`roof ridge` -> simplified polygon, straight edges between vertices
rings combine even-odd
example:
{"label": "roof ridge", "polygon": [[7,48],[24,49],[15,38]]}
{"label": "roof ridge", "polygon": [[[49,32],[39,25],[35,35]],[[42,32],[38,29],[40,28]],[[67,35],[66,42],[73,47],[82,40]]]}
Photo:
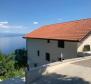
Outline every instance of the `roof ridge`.
{"label": "roof ridge", "polygon": [[90,20],[91,18],[83,18],[85,19],[81,19],[75,20],[67,21],[56,23],[54,25],[54,23],[42,26],[38,27],[40,28],[46,26],[56,25],[60,24],[64,24],[73,22],[77,22],[81,21]]}

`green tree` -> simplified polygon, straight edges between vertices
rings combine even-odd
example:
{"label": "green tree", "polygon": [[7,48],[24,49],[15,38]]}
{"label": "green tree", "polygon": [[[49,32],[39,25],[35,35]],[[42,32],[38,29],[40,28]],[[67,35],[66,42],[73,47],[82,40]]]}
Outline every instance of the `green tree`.
{"label": "green tree", "polygon": [[24,49],[16,49],[15,52],[15,68],[18,69],[22,68],[27,67],[27,51]]}
{"label": "green tree", "polygon": [[0,52],[0,79],[6,79],[14,77],[20,77],[24,76],[25,73],[24,72],[23,68],[16,70],[14,66],[15,62],[14,56],[16,56],[14,54],[6,55],[5,55]]}

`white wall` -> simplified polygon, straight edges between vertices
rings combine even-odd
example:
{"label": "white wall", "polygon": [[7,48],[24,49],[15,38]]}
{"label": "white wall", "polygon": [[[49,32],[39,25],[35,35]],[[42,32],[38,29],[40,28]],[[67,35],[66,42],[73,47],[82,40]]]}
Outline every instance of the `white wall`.
{"label": "white wall", "polygon": [[77,52],[83,52],[84,45],[90,45],[90,49],[91,47],[91,33],[87,38],[80,42],[79,41]]}
{"label": "white wall", "polygon": [[[61,52],[63,55],[64,59],[72,58],[77,57],[77,42],[71,42],[65,41],[64,44],[65,44],[64,48],[58,48],[58,41],[56,40],[50,40],[50,43],[47,43],[47,40],[39,39],[27,39],[27,43],[28,57],[28,65],[29,63],[30,67],[33,67],[35,62],[36,63],[39,65],[42,65],[48,63],[56,61],[58,61],[59,56],[60,58]],[[49,62],[45,60],[45,54],[46,52],[50,53],[50,62]],[[37,55],[37,51],[39,50],[40,52],[40,56]]]}

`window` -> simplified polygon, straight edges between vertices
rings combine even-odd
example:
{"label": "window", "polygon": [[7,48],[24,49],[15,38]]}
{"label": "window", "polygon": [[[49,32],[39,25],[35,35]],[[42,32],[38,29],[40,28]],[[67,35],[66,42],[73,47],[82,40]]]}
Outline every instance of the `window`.
{"label": "window", "polygon": [[48,53],[46,53],[46,60],[49,61],[50,61],[50,54]]}
{"label": "window", "polygon": [[50,43],[50,40],[48,38],[47,43]]}
{"label": "window", "polygon": [[90,45],[84,45],[83,50],[84,51],[90,51]]}
{"label": "window", "polygon": [[64,48],[64,41],[62,40],[58,40],[58,47],[63,48]]}
{"label": "window", "polygon": [[40,53],[38,49],[37,54],[39,57],[40,55]]}
{"label": "window", "polygon": [[35,62],[34,67],[37,67],[37,63],[36,64]]}

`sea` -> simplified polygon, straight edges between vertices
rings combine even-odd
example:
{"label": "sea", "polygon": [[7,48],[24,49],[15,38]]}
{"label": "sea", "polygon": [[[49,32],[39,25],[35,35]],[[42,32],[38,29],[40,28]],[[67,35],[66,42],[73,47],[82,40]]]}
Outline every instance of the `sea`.
{"label": "sea", "polygon": [[26,41],[23,37],[23,35],[18,35],[20,36],[16,35],[17,36],[13,35],[15,36],[0,36],[0,52],[2,52],[4,54],[10,54],[14,52],[16,50],[14,49],[19,49],[26,48]]}

